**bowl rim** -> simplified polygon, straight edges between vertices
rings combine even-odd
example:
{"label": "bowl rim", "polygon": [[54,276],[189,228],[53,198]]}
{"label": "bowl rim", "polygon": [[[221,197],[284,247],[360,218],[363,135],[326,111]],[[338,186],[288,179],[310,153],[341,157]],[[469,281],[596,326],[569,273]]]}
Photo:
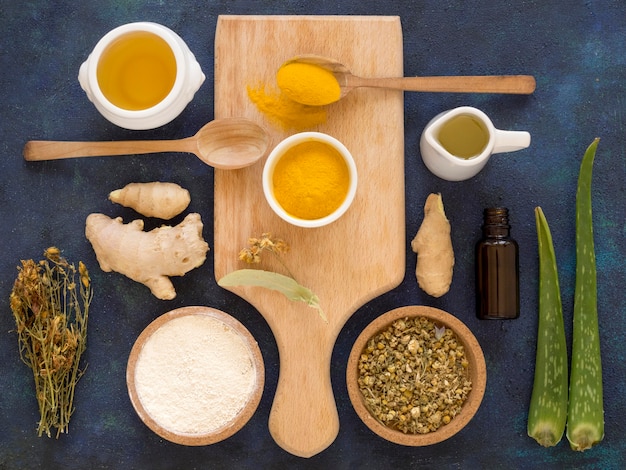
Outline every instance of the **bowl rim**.
{"label": "bowl rim", "polygon": [[[358,184],[358,177],[356,164],[352,155],[345,145],[333,136],[321,132],[307,131],[291,135],[278,143],[270,153],[263,167],[262,182],[263,192],[266,200],[272,209],[280,218],[293,225],[306,228],[315,228],[325,226],[339,219],[350,207],[355,197]],[[327,144],[339,152],[348,167],[350,178],[350,184],[346,197],[342,203],[334,212],[318,219],[303,219],[293,216],[286,212],[276,200],[273,194],[271,178],[276,165],[285,152],[294,146],[311,141],[317,141]]]}
{"label": "bowl rim", "polygon": [[[147,427],[162,438],[174,443],[190,446],[201,446],[219,442],[235,434],[248,422],[256,410],[260,402],[264,387],[265,376],[264,361],[258,344],[252,335],[243,324],[228,314],[212,307],[196,306],[189,306],[175,309],[156,318],[144,329],[135,342],[131,350],[128,361],[126,375],[127,387],[130,400],[137,414]],[[136,365],[144,345],[157,330],[172,320],[183,317],[195,315],[206,316],[217,320],[229,326],[243,341],[248,349],[256,370],[255,384],[245,405],[235,416],[232,420],[224,424],[219,428],[207,434],[196,434],[178,433],[163,427],[155,421],[143,406],[136,390],[135,377]]]}
{"label": "bowl rim", "polygon": [[[487,376],[485,359],[482,349],[475,336],[467,326],[456,317],[438,308],[426,306],[406,306],[394,309],[383,314],[372,321],[360,334],[354,344],[350,353],[346,373],[346,378],[348,394],[353,407],[359,417],[368,428],[376,434],[388,441],[407,446],[424,446],[439,443],[453,436],[466,426],[477,412],[485,393]],[[369,339],[395,321],[403,317],[425,317],[434,322],[442,324],[452,329],[463,344],[470,363],[470,375],[472,379],[472,388],[459,414],[452,419],[450,423],[440,428],[436,431],[425,434],[406,434],[382,424],[373,417],[367,408],[357,383],[358,375],[358,364],[360,356]]]}

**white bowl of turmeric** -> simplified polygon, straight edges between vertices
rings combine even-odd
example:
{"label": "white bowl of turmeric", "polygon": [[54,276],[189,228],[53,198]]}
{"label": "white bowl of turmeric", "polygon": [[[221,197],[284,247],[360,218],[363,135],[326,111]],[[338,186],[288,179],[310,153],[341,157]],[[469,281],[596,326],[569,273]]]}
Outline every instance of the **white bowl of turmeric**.
{"label": "white bowl of turmeric", "polygon": [[357,186],[357,170],[353,157],[346,147],[334,137],[318,132],[302,132],[291,136],[280,142],[270,154],[264,166],[262,180],[264,194],[268,203],[275,213],[284,220],[296,226],[308,228],[322,227],[335,221],[347,211],[355,197]]}

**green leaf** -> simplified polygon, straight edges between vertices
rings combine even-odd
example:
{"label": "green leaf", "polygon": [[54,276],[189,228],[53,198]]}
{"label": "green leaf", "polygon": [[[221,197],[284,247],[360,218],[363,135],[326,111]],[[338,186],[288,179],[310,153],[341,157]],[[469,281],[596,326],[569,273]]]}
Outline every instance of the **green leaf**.
{"label": "green leaf", "polygon": [[570,377],[570,398],[568,412],[567,437],[573,450],[584,451],[600,442],[604,437],[604,416],[602,370],[597,302],[597,279],[593,229],[592,204],[592,170],[599,139],[595,139],[587,149],[583,157],[580,168],[576,199],[576,272],[573,315],[571,373]]}
{"label": "green leaf", "polygon": [[544,447],[552,447],[559,443],[565,430],[568,401],[568,383],[567,348],[556,258],[550,228],[541,207],[535,207],[535,214],[538,243],[539,267],[539,300],[537,341],[534,380],[530,404],[527,430],[529,435]]}
{"label": "green leaf", "polygon": [[328,319],[319,304],[319,298],[309,289],[301,285],[292,278],[278,273],[268,271],[253,269],[241,269],[230,273],[221,278],[218,282],[221,287],[248,286],[261,287],[280,292],[292,301],[300,301],[317,310],[321,318],[328,324]]}

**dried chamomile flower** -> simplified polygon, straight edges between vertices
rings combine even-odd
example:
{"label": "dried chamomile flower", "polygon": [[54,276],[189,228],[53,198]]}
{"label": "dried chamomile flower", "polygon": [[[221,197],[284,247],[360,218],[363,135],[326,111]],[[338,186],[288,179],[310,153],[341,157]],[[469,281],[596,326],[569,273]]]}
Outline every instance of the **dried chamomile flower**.
{"label": "dried chamomile flower", "polygon": [[360,357],[358,366],[359,374],[358,384],[367,406],[374,417],[383,424],[406,433],[421,434],[432,432],[449,423],[460,411],[472,387],[468,371],[469,364],[465,355],[464,347],[452,330],[437,325],[425,317],[401,318],[370,339]]}
{"label": "dried chamomile flower", "polygon": [[88,271],[85,264],[81,261],[79,261],[79,273],[81,282],[84,287],[84,288],[88,288],[90,285],[91,279],[90,279]]}
{"label": "dried chamomile flower", "polygon": [[57,247],[48,247],[44,252],[44,256],[51,261],[59,263],[58,262],[61,260],[60,251]]}
{"label": "dried chamomile flower", "polygon": [[256,264],[261,262],[261,253],[264,251],[268,251],[276,255],[280,255],[289,251],[289,245],[281,239],[272,237],[271,233],[263,233],[260,238],[249,238],[247,247],[241,250],[239,254],[239,259],[249,264]]}

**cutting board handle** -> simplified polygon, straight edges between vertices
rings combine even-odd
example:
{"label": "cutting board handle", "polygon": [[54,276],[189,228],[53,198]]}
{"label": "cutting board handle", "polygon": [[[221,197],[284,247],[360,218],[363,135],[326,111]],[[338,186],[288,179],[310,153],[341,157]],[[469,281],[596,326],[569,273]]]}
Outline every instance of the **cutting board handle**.
{"label": "cutting board handle", "polygon": [[[322,321],[312,309],[310,322],[296,322],[293,328],[278,328],[273,331],[276,338],[280,360],[280,370],[277,388],[269,418],[269,430],[276,443],[288,452],[301,457],[311,457],[328,447],[335,439],[339,430],[339,420],[330,377],[330,364],[336,335],[329,332],[330,326]],[[289,312],[296,315],[301,312]]]}

